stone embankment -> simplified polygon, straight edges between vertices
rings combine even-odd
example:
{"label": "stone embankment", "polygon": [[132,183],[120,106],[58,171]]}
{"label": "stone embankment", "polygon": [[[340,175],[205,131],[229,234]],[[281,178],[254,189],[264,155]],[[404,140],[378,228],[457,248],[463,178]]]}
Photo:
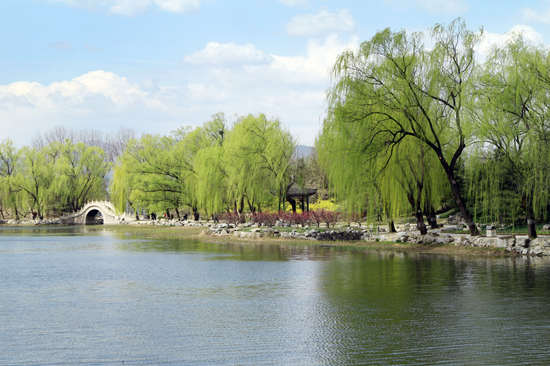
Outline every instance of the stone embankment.
{"label": "stone embankment", "polygon": [[421,235],[415,230],[413,225],[406,224],[398,227],[399,233],[386,233],[383,228],[374,230],[361,227],[311,228],[292,227],[288,226],[279,228],[262,227],[248,223],[236,225],[223,223],[165,220],[156,221],[138,221],[131,224],[146,225],[180,226],[203,227],[208,235],[219,236],[230,236],[247,239],[274,238],[306,240],[333,241],[383,241],[424,245],[451,245],[467,247],[498,248],[517,255],[532,256],[550,256],[550,237],[542,237],[532,240],[523,235],[482,236],[474,237],[467,234],[454,234],[463,230],[464,226],[460,224],[452,225],[446,225],[438,229],[431,230],[427,235]]}
{"label": "stone embankment", "polygon": [[[431,230],[427,235],[420,235],[418,231],[414,230],[414,226],[407,224],[398,227],[399,233],[386,233],[383,228],[375,229],[362,227],[339,226],[335,228],[306,228],[285,226],[278,228],[262,227],[249,223],[236,225],[232,224],[201,221],[155,220],[157,221],[144,220],[126,223],[134,225],[181,226],[203,228],[206,234],[216,236],[228,236],[247,239],[272,238],[327,241],[382,241],[426,245],[451,245],[467,247],[498,248],[517,255],[532,256],[550,256],[550,236],[542,236],[531,241],[524,235],[501,235],[473,237],[467,234],[458,234],[464,227],[460,225],[446,225],[440,229]],[[53,225],[61,223],[59,219],[0,221],[0,224],[35,225]]]}
{"label": "stone embankment", "polygon": [[542,237],[532,240],[522,235],[485,236],[473,237],[467,234],[453,234],[452,231],[459,231],[459,227],[451,226],[433,230],[426,235],[422,235],[406,226],[401,231],[396,233],[374,232],[370,230],[356,227],[350,227],[331,229],[310,229],[304,230],[288,228],[284,231],[271,228],[255,227],[226,224],[213,224],[208,227],[207,233],[216,236],[227,236],[231,235],[235,237],[252,239],[261,238],[281,238],[307,240],[334,241],[384,241],[424,245],[451,245],[469,247],[492,248],[499,248],[511,253],[519,255],[540,256],[550,256],[550,237]]}
{"label": "stone embankment", "polygon": [[22,219],[18,220],[14,219],[4,220],[0,220],[0,225],[20,225],[24,226],[39,225],[58,225],[62,223],[60,219],[58,218],[53,218],[49,219],[45,218],[46,219],[38,219],[34,220],[30,219]]}
{"label": "stone embankment", "polygon": [[499,248],[512,253],[520,255],[539,256],[550,256],[550,237],[540,237],[530,241],[527,236],[521,235],[508,235],[489,237],[481,236],[477,237],[473,237],[467,234],[447,234],[439,232],[431,232],[423,236],[417,233],[411,232],[404,232],[393,234],[395,238],[389,238],[387,234],[383,239],[397,242],[432,245],[451,245],[469,247],[492,248]]}

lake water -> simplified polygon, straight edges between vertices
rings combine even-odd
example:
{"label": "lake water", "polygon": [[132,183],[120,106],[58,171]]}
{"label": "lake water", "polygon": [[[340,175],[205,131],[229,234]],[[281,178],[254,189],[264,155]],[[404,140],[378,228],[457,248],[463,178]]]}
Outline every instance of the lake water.
{"label": "lake water", "polygon": [[146,241],[105,228],[67,228],[29,229],[0,227],[0,365],[355,365],[388,364],[418,365],[453,364],[487,365],[550,364],[550,262],[539,259],[494,259],[300,246],[207,244],[190,241]]}

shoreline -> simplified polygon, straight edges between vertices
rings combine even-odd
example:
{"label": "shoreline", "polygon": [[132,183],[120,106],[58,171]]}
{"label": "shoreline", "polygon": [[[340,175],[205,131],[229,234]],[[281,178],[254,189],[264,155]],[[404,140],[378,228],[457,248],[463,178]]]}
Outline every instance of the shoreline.
{"label": "shoreline", "polygon": [[[242,245],[271,245],[325,247],[343,248],[355,250],[386,251],[392,251],[439,255],[456,255],[480,257],[518,257],[516,253],[507,251],[501,248],[485,247],[472,247],[450,244],[425,244],[403,243],[392,241],[370,241],[362,240],[346,241],[340,240],[334,241],[310,240],[274,237],[250,238],[244,238],[231,235],[215,235],[207,232],[207,228],[195,226],[160,226],[138,225],[100,225],[96,226],[83,226],[92,231],[108,230],[117,233],[121,233],[141,239],[160,240],[194,240],[205,243],[225,245],[237,244]],[[30,227],[25,225],[0,225],[0,227]],[[46,228],[61,227],[58,225],[43,225],[37,227]]]}
{"label": "shoreline", "polygon": [[225,245],[235,244],[244,245],[269,245],[325,247],[344,248],[356,250],[389,251],[407,252],[423,254],[442,255],[457,255],[475,257],[521,257],[521,254],[513,251],[508,251],[504,248],[470,246],[454,243],[443,244],[434,242],[430,243],[416,243],[385,240],[311,240],[300,238],[278,237],[243,237],[231,235],[219,235],[209,232],[209,228],[204,226],[179,226],[157,225],[97,225],[89,226],[50,224],[39,225],[17,224],[1,224],[0,227],[11,228],[39,228],[43,229],[65,227],[82,227],[92,231],[108,230],[117,233],[121,233],[141,239],[160,240],[195,240],[205,243]]}

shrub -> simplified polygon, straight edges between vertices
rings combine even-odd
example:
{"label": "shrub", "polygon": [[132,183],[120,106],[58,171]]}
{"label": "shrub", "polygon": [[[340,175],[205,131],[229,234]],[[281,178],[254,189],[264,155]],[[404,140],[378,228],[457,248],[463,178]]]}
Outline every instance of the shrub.
{"label": "shrub", "polygon": [[240,223],[244,223],[245,222],[245,218],[244,216],[234,212],[227,212],[220,215],[219,220],[227,223],[236,225]]}
{"label": "shrub", "polygon": [[327,227],[330,227],[331,224],[335,224],[337,222],[339,214],[338,212],[322,210],[319,213],[322,219],[322,222],[326,223]]}
{"label": "shrub", "polygon": [[337,204],[330,200],[319,200],[315,203],[310,204],[310,209],[313,211],[327,210],[328,211],[335,211],[339,209],[339,207]]}
{"label": "shrub", "polygon": [[252,215],[251,220],[252,222],[261,226],[274,226],[278,219],[279,219],[279,215],[276,213],[263,213],[259,212],[261,213],[256,213]]}

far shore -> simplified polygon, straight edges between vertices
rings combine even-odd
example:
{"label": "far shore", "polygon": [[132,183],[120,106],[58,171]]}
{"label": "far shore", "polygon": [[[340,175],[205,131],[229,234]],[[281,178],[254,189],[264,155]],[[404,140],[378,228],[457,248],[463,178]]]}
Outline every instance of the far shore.
{"label": "far shore", "polygon": [[[195,240],[206,243],[219,244],[262,245],[279,245],[290,246],[294,245],[305,246],[335,247],[369,251],[394,251],[433,254],[458,255],[484,257],[513,257],[518,255],[499,248],[485,247],[473,247],[450,244],[425,244],[403,243],[388,241],[366,241],[362,240],[348,241],[332,241],[306,240],[283,238],[243,238],[231,236],[218,236],[210,234],[202,227],[192,227],[180,226],[176,227],[168,226],[115,225],[99,225],[95,226],[82,226],[91,231],[99,231],[105,229],[118,233],[122,233],[142,239],[161,240],[176,240],[180,239]],[[10,227],[49,228],[59,227],[62,225],[43,225],[37,226],[4,224],[0,227]]]}

